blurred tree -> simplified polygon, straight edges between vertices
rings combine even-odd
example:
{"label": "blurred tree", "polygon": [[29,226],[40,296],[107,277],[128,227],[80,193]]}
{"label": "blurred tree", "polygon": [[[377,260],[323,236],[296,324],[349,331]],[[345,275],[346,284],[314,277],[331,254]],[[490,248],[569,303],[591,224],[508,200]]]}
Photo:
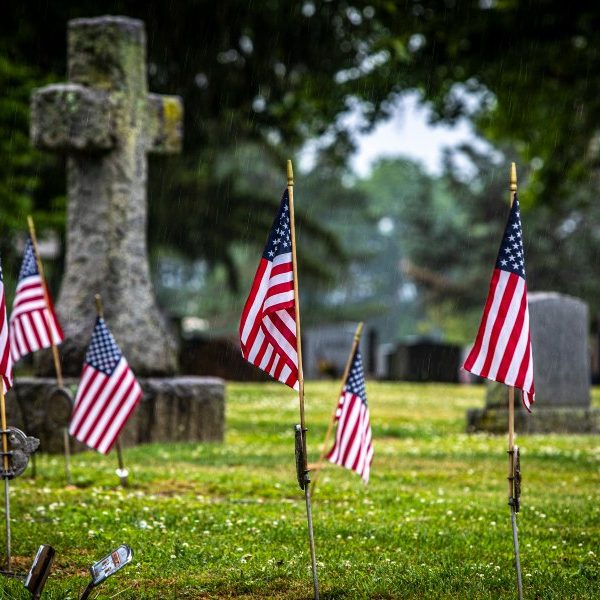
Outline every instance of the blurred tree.
{"label": "blurred tree", "polygon": [[[258,0],[251,2],[195,0],[186,2],[70,0],[60,2],[34,1],[6,5],[0,25],[0,54],[3,58],[3,88],[8,90],[0,109],[0,128],[4,138],[3,205],[12,208],[0,213],[3,226],[16,226],[7,220],[33,207],[41,216],[62,200],[47,167],[53,159],[28,151],[26,117],[28,88],[53,80],[64,80],[66,51],[65,32],[67,19],[110,12],[144,19],[148,34],[149,83],[152,91],[182,94],[186,106],[184,155],[152,164],[150,192],[150,241],[153,248],[176,248],[186,256],[203,258],[211,266],[221,265],[230,286],[235,287],[239,275],[234,254],[237,243],[261,244],[278,198],[272,191],[284,187],[283,162],[308,139],[321,136],[321,150],[332,164],[342,165],[353,147],[352,122],[338,117],[351,106],[360,107],[365,129],[387,116],[398,93],[417,88],[433,108],[435,117],[451,121],[468,115],[485,135],[499,143],[512,142],[530,174],[522,195],[525,207],[539,206],[534,227],[541,227],[539,249],[531,248],[531,280],[550,283],[569,270],[554,251],[557,244],[582,267],[597,254],[597,232],[589,217],[596,215],[594,192],[600,159],[598,80],[600,76],[600,6],[588,1],[572,5],[546,0],[534,3],[515,0],[412,0],[400,3],[378,0],[368,2],[344,0],[289,2]],[[442,193],[432,194],[429,215],[403,215],[417,234],[441,238],[450,249],[440,269],[451,271],[452,235],[468,228],[470,239],[485,238],[492,221],[478,208],[486,182],[504,190],[504,171],[499,183],[481,173],[477,180],[462,188],[458,211],[442,217],[449,208]],[[437,269],[432,245],[424,241],[414,265]],[[570,290],[589,297],[596,292],[594,282],[572,283]],[[306,270],[319,271],[324,262],[315,254],[305,256]],[[306,215],[306,231],[318,228]],[[332,210],[338,205],[341,195],[331,196]],[[545,262],[535,260],[536,252],[545,252]],[[460,217],[463,205],[476,210]],[[336,256],[335,244],[330,243],[328,257]],[[313,244],[306,244],[300,251],[311,253]],[[491,200],[486,210],[499,211]]]}

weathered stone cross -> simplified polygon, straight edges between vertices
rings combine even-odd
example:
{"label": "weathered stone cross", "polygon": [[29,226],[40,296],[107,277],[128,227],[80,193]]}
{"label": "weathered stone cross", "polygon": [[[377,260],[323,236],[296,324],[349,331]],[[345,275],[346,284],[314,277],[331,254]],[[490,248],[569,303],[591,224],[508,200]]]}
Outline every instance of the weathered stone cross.
{"label": "weathered stone cross", "polygon": [[128,17],[107,17],[70,20],[68,32],[68,61],[69,83],[46,86],[34,91],[32,97],[31,137],[34,145],[43,149],[68,153],[67,180],[68,210],[66,264],[57,310],[66,336],[61,348],[66,375],[79,375],[94,321],[94,294],[101,293],[104,299],[106,320],[134,371],[140,375],[169,375],[177,369],[175,345],[156,306],[150,280],[146,241],[147,211],[146,205],[147,153],[173,153],[181,150],[183,107],[179,97],[148,94],[146,71],[146,42],[143,22]]}

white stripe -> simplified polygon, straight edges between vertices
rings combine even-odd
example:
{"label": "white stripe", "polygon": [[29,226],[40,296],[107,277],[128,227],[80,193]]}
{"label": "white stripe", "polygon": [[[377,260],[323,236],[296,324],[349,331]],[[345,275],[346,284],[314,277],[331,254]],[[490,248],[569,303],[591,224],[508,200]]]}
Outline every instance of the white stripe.
{"label": "white stripe", "polygon": [[294,300],[294,294],[293,289],[282,293],[276,294],[267,298],[264,304],[264,310],[277,305],[286,303]]}
{"label": "white stripe", "polygon": [[292,262],[292,256],[291,252],[289,253],[281,254],[275,257],[273,261],[272,262],[273,267],[281,265],[281,264],[290,263]]}
{"label": "white stripe", "polygon": [[292,371],[288,364],[286,364],[283,368],[279,379],[280,381],[285,383],[289,377]]}
{"label": "white stripe", "polygon": [[519,276],[517,283],[501,329],[499,333],[489,372],[487,378],[494,380],[501,363],[505,355],[507,344],[511,338],[511,334],[516,320],[519,313],[524,292],[525,292],[525,280]]}
{"label": "white stripe", "polygon": [[501,301],[504,295],[510,273],[501,270],[492,304],[489,310],[482,342],[479,353],[471,371],[474,374],[479,374],[483,368],[487,354],[491,334],[497,315]]}
{"label": "white stripe", "polygon": [[290,271],[282,273],[277,274],[270,278],[270,287],[293,281],[293,272],[291,269]]}
{"label": "white stripe", "polygon": [[253,328],[258,315],[262,313],[262,308],[265,296],[269,287],[269,280],[272,267],[272,263],[268,262],[253,303],[248,313],[242,329],[241,337],[241,341],[245,344]]}

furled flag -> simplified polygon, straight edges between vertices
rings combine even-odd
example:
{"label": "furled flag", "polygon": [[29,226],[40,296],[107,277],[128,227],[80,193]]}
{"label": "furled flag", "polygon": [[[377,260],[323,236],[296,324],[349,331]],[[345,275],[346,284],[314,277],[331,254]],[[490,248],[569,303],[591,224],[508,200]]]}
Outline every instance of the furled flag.
{"label": "furled flag", "polygon": [[108,453],[117,439],[120,432],[143,395],[141,388],[103,319],[98,317],[86,355],[80,383],[76,395],[69,431],[73,437],[104,454]]}
{"label": "furled flag", "polygon": [[335,444],[327,456],[329,462],[351,469],[361,476],[364,481],[368,483],[373,455],[372,434],[366,395],[364,374],[360,350],[357,346],[352,362],[351,367],[340,397],[335,417],[337,421]]}
{"label": "furled flag", "polygon": [[298,367],[292,249],[288,189],[283,194],[279,210],[273,224],[248,298],[244,307],[239,328],[242,354],[246,360],[292,388],[298,389]]}
{"label": "furled flag", "polygon": [[534,400],[533,364],[530,337],[525,266],[519,203],[515,193],[514,199],[496,262],[482,319],[474,345],[464,364],[464,369],[474,374],[521,389],[524,406],[529,410]]}
{"label": "furled flag", "polygon": [[31,238],[28,238],[18,280],[16,292],[10,317],[10,337],[12,358],[15,363],[23,356],[43,348],[47,348],[60,343],[63,339],[63,333],[53,308],[49,293],[45,288],[45,284],[38,270],[35,253]]}
{"label": "furled flag", "polygon": [[0,263],[0,375],[2,379],[3,390],[6,392],[12,387],[12,360],[10,348],[9,330],[7,318],[3,279],[2,267]]}

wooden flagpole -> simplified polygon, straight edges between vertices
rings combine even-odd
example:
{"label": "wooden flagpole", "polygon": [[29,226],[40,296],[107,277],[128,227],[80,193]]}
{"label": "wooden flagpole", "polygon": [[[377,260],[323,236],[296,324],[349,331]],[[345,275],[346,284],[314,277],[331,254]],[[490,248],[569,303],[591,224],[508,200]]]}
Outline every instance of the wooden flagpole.
{"label": "wooden flagpole", "polygon": [[[51,311],[51,306],[45,275],[37,241],[36,233],[33,219],[30,214],[27,218],[30,236],[32,241],[35,256],[38,270],[41,279],[44,297],[44,301],[47,309],[45,316],[46,326],[49,334],[58,388],[64,388],[64,381],[58,348],[54,341],[51,324],[49,321],[49,315]],[[64,426],[63,431],[63,440],[65,463],[65,473],[67,483],[71,486],[72,482],[70,460],[70,442],[68,428]]]}
{"label": "wooden flagpole", "polygon": [[351,350],[346,363],[341,382],[341,386],[331,418],[328,427],[323,444],[321,454],[315,470],[315,475],[311,484],[311,493],[314,498],[317,481],[322,468],[324,459],[327,452],[329,439],[331,435],[336,419],[337,408],[339,403],[339,399],[343,393],[345,384],[348,377],[352,362],[354,356],[361,337],[363,326],[363,322],[360,322],[357,327],[355,333]]}
{"label": "wooden flagpole", "polygon": [[287,160],[287,186],[289,201],[291,239],[295,311],[298,369],[300,424],[302,432],[302,439],[304,463],[305,481],[304,486],[310,549],[314,591],[314,599],[319,600],[319,591],[316,558],[310,497],[310,481],[308,475],[306,434],[304,402],[304,383],[302,359],[300,312],[298,282],[295,227],[294,199],[293,195],[294,183],[292,161]]}
{"label": "wooden flagpole", "polygon": [[6,408],[4,388],[4,382],[0,376],[0,424],[2,428],[2,443],[4,480],[5,502],[6,543],[6,568],[9,573],[11,570],[11,537],[10,514],[10,488],[8,474],[9,468],[8,443],[8,435],[6,413]]}
{"label": "wooden flagpole", "polygon": [[[515,560],[515,566],[517,578],[518,596],[519,600],[523,600],[523,591],[520,560],[516,514],[517,508],[515,502],[514,476],[515,468],[514,422],[515,408],[514,403],[515,391],[514,386],[508,386],[508,457],[509,461],[508,470],[508,500],[511,512],[511,519]],[[510,204],[512,207],[517,191],[517,181],[516,164],[512,161],[510,176]]]}
{"label": "wooden flagpole", "polygon": [[[122,449],[119,435],[115,443],[115,447],[117,455],[117,460],[118,464],[117,475],[119,476],[122,487],[128,487],[128,472],[124,465]],[[95,295],[96,310],[99,318],[104,318],[103,305],[100,293]]]}

